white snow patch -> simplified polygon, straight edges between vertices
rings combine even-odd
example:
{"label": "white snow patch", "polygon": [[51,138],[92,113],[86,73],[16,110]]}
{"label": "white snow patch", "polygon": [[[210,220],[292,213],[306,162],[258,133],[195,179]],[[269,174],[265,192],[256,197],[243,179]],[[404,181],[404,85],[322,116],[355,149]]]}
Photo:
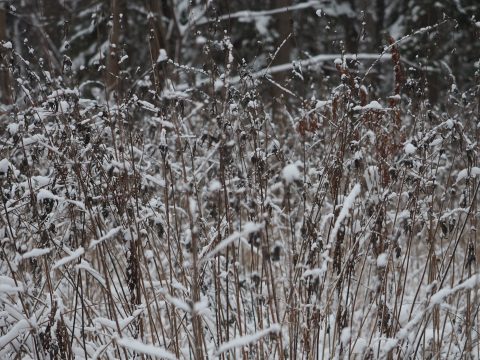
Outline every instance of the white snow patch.
{"label": "white snow patch", "polygon": [[217,180],[215,179],[211,181],[208,188],[209,192],[214,192],[220,190],[222,186],[220,182]]}
{"label": "white snow patch", "polygon": [[197,36],[195,41],[197,45],[203,45],[207,42],[207,38],[206,38],[203,36]]}
{"label": "white snow patch", "polygon": [[53,265],[53,269],[55,269],[68,263],[69,262],[73,261],[81,256],[85,253],[85,251],[83,247],[79,247],[79,248],[72,252],[71,253],[70,255],[63,258],[58,261]]}
{"label": "white snow patch", "polygon": [[452,294],[453,292],[453,290],[451,288],[447,287],[439,290],[438,292],[431,296],[430,303],[433,304],[438,305],[442,303],[446,297]]}
{"label": "white snow patch", "polygon": [[374,100],[375,101],[372,101],[368,104],[364,106],[357,105],[352,109],[356,111],[363,110],[388,110],[387,108],[383,108],[381,104],[378,102]]}
{"label": "white snow patch", "polygon": [[290,164],[286,166],[285,166],[283,170],[282,171],[282,176],[288,184],[293,182],[296,180],[300,179],[301,175],[301,174],[296,164]]}
{"label": "white snow patch", "polygon": [[331,102],[332,101],[321,100],[317,100],[315,107],[317,111],[318,110],[321,109],[326,106],[330,104]]}
{"label": "white snow patch", "polygon": [[455,123],[452,119],[449,119],[444,122],[446,128],[448,129],[452,129],[454,127]]}
{"label": "white snow patch", "polygon": [[353,204],[356,198],[359,194],[361,190],[361,187],[359,183],[356,183],[352,190],[350,194],[345,198],[343,206],[337,218],[333,229],[330,237],[332,241],[335,240],[338,231],[344,219],[348,216],[349,212],[349,211],[353,206]]}
{"label": "white snow patch", "polygon": [[398,340],[393,338],[388,338],[382,348],[383,349],[385,353],[387,353],[394,349],[396,346],[398,342]]}
{"label": "white snow patch", "polygon": [[265,329],[258,331],[254,334],[242,336],[243,337],[238,337],[228,342],[221,344],[217,350],[215,354],[217,356],[222,353],[230,350],[236,348],[240,347],[256,342],[262,338],[272,333],[279,333],[281,330],[281,326],[278,324],[274,324],[269,327]]}
{"label": "white snow patch", "polygon": [[90,243],[89,247],[90,249],[94,247],[98,244],[114,236],[118,233],[119,233],[122,228],[122,226],[119,226],[115,228],[109,230],[107,234],[103,236],[99,239],[98,240],[94,240]]}
{"label": "white snow patch", "polygon": [[412,143],[407,143],[404,148],[405,153],[409,155],[415,153],[417,149]]}
{"label": "white snow patch", "polygon": [[480,175],[480,167],[472,167],[470,173],[469,173],[468,169],[464,169],[459,172],[457,176],[457,180],[456,181],[457,183],[466,178],[467,178],[467,176],[475,177],[479,175]]}
{"label": "white snow patch", "polygon": [[167,53],[165,49],[160,49],[159,54],[157,59],[157,63],[159,63],[167,61],[168,59]]}
{"label": "white snow patch", "polygon": [[341,336],[341,341],[344,346],[347,346],[349,341],[350,341],[351,337],[351,331],[350,327],[346,327],[342,329]]}
{"label": "white snow patch", "polygon": [[146,174],[145,173],[144,178],[152,182],[161,187],[165,187],[165,181],[162,179],[160,179],[151,175]]}
{"label": "white snow patch", "polygon": [[129,57],[128,55],[124,55],[119,61],[118,64],[121,64],[129,58]]}
{"label": "white snow patch", "polygon": [[22,319],[15,324],[8,333],[0,337],[0,349],[3,349],[10,343],[15,339],[21,335],[24,331],[30,328],[30,325],[27,320],[23,319]]}
{"label": "white snow patch", "polygon": [[379,184],[380,179],[379,170],[377,166],[370,166],[365,170],[364,175],[364,177],[369,191],[371,190]]}
{"label": "white snow patch", "polygon": [[0,282],[0,294],[6,294],[11,295],[15,294],[19,292],[23,292],[23,286],[13,286],[9,284],[4,284]]}
{"label": "white snow patch", "polygon": [[10,168],[11,164],[7,159],[3,159],[1,160],[0,161],[0,173],[6,174],[7,173],[9,168]]}
{"label": "white snow patch", "polygon": [[368,345],[368,342],[363,338],[357,338],[352,350],[352,353],[357,354],[363,354]]}
{"label": "white snow patch", "polygon": [[45,140],[44,136],[39,134],[37,134],[30,137],[26,138],[23,139],[23,144],[24,146],[28,146],[36,143],[40,141],[40,142]]}
{"label": "white snow patch", "polygon": [[22,258],[25,259],[36,257],[39,257],[47,254],[50,253],[51,249],[49,248],[36,248],[27,252],[22,255]]}
{"label": "white snow patch", "polygon": [[163,359],[171,360],[175,360],[176,358],[174,354],[170,352],[163,348],[148,344],[146,344],[138,340],[131,338],[118,338],[118,336],[115,340],[118,345],[125,348],[144,354]]}
{"label": "white snow patch", "polygon": [[9,123],[11,124],[7,125],[7,129],[11,136],[13,136],[18,133],[19,127],[20,125],[17,123]]}
{"label": "white snow patch", "polygon": [[381,253],[377,258],[377,267],[382,268],[386,267],[388,263],[388,254],[386,253]]}
{"label": "white snow patch", "polygon": [[9,41],[8,41],[4,43],[3,46],[5,49],[12,49],[13,47],[12,43]]}
{"label": "white snow patch", "polygon": [[43,187],[49,185],[51,181],[51,178],[44,176],[38,175],[40,176],[33,176],[32,179],[36,187]]}
{"label": "white snow patch", "polygon": [[248,222],[244,225],[242,233],[237,231],[233,233],[219,243],[213,250],[208,253],[204,255],[203,250],[199,257],[202,258],[203,256],[203,261],[207,260],[230,245],[232,243],[237,240],[239,240],[246,236],[250,235],[249,234],[263,229],[264,225],[263,223],[256,223]]}
{"label": "white snow patch", "polygon": [[61,199],[60,198],[52,193],[52,192],[46,189],[40,189],[37,194],[37,201],[39,202],[46,199],[57,200]]}

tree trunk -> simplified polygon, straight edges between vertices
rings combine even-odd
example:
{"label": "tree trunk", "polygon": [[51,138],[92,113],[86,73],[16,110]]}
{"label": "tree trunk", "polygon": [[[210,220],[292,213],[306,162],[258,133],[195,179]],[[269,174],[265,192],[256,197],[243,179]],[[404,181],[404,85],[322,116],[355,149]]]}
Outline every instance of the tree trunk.
{"label": "tree trunk", "polygon": [[111,0],[111,5],[112,23],[110,33],[108,54],[107,55],[107,74],[106,78],[107,82],[107,93],[109,94],[114,91],[120,91],[119,87],[120,83],[119,78],[119,63],[118,65],[119,57],[119,43],[121,27],[120,24],[120,16],[121,0]]}
{"label": "tree trunk", "polygon": [[62,41],[64,37],[63,19],[67,16],[65,9],[63,7],[63,1],[53,0],[43,0],[43,5],[41,9],[42,13],[42,17],[39,19],[46,34],[55,46],[56,48],[60,48]]}
{"label": "tree trunk", "polygon": [[[289,11],[284,11],[276,16],[275,29],[279,36],[276,42],[275,51],[278,52],[272,62],[272,66],[289,63],[290,61],[290,57],[293,47],[293,32],[291,14]],[[283,95],[283,91],[278,86],[272,85],[272,96],[273,100],[272,109],[272,118],[277,119],[276,123],[281,124],[285,122],[284,116],[282,113],[282,109],[286,101],[282,101]],[[287,77],[288,72],[279,72],[273,75],[273,80],[278,84],[283,86]],[[285,8],[291,5],[291,0],[273,0],[273,8]]]}
{"label": "tree trunk", "polygon": [[383,40],[383,33],[385,18],[385,4],[384,0],[376,0],[375,9],[375,27],[374,46],[374,50],[378,50],[382,44]]}
{"label": "tree trunk", "polygon": [[[0,64],[0,99],[3,104],[12,104],[13,102],[11,87],[11,81],[9,67],[8,55],[6,56],[2,56],[2,60]],[[7,13],[6,4],[2,4],[0,7],[0,41],[7,41]]]}
{"label": "tree trunk", "polygon": [[169,53],[165,36],[165,32],[162,23],[163,12],[161,2],[157,0],[147,0],[147,4],[148,10],[154,15],[149,18],[149,38],[151,62],[152,64],[155,87],[158,94],[164,87],[165,78],[164,76],[163,65],[158,62],[161,49],[163,49],[167,55]]}
{"label": "tree trunk", "polygon": [[[355,22],[356,19],[349,14],[340,15],[339,19],[342,24],[344,28],[344,33],[345,37],[344,38],[345,48],[346,52],[354,54],[358,52],[358,43],[359,38],[358,33]],[[348,0],[342,2],[349,5],[352,11],[354,15],[356,7],[355,4],[355,0]]]}

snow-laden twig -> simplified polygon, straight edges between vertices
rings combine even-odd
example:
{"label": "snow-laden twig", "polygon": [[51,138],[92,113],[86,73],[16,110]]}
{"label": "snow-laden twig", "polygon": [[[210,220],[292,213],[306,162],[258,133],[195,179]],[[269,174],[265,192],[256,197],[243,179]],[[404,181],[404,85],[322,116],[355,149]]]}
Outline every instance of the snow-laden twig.
{"label": "snow-laden twig", "polygon": [[205,261],[211,258],[216,254],[220,252],[227,247],[236,240],[240,239],[254,232],[261,230],[264,226],[264,224],[256,224],[250,222],[244,225],[243,231],[239,232],[235,232],[223,240],[211,251],[205,254],[206,251],[208,251],[208,246],[204,249],[200,255],[201,261]]}
{"label": "snow-laden twig", "polygon": [[70,255],[63,258],[56,262],[55,263],[52,268],[53,269],[59,268],[59,267],[64,265],[70,262],[75,260],[84,254],[85,252],[84,248],[80,246],[79,248],[74,251],[70,253]]}
{"label": "snow-laden twig", "polygon": [[140,341],[130,338],[117,338],[116,343],[120,346],[133,351],[143,354],[149,355],[157,358],[164,359],[173,360],[177,359],[175,355],[168,351],[162,348],[152,345],[146,344]]}
{"label": "snow-laden twig", "polygon": [[335,238],[340,227],[343,221],[348,215],[350,210],[353,206],[354,202],[356,198],[359,194],[361,190],[361,187],[359,183],[356,183],[349,195],[345,198],[342,209],[341,210],[337,218],[333,229],[332,230],[330,237],[331,240],[335,240]]}
{"label": "snow-laden twig", "polygon": [[[304,67],[324,62],[334,61],[335,59],[342,58],[346,60],[369,60],[386,61],[391,59],[391,54],[384,54],[380,55],[371,53],[360,53],[358,54],[322,54],[313,56],[308,59],[296,61],[295,64],[291,62],[265,68],[249,74],[249,78],[256,79],[273,74],[291,70],[299,66]],[[176,90],[181,91],[193,88],[188,84],[179,84],[175,86]],[[228,79],[229,84],[233,85],[239,83],[243,77],[237,76]],[[197,82],[196,87],[208,84],[212,79],[206,78]],[[222,88],[224,84],[222,80],[217,80],[215,83],[215,88],[218,89]]]}
{"label": "snow-laden twig", "polygon": [[214,18],[202,18],[195,22],[195,25],[202,25],[207,24],[213,22],[224,21],[234,19],[252,19],[258,17],[262,17],[279,14],[291,11],[301,10],[316,7],[320,5],[320,1],[316,0],[311,0],[306,2],[305,2],[286,7],[281,7],[273,9],[268,10],[258,11],[244,10],[229,14],[224,15]]}
{"label": "snow-laden twig", "polygon": [[91,249],[93,248],[100,243],[113,237],[123,228],[120,226],[114,228],[109,230],[108,233],[97,240],[93,240],[90,244],[89,249]]}
{"label": "snow-laden twig", "polygon": [[1,337],[0,338],[0,349],[4,348],[11,342],[16,338],[20,336],[24,331],[30,327],[30,325],[28,321],[24,319],[22,319],[13,326],[10,331]]}
{"label": "snow-laden twig", "polygon": [[262,338],[272,333],[279,333],[281,330],[281,326],[278,324],[272,324],[271,326],[265,329],[258,331],[254,334],[242,336],[243,337],[238,337],[228,342],[221,344],[218,348],[216,352],[217,356],[222,353],[236,348],[251,344],[256,342]]}

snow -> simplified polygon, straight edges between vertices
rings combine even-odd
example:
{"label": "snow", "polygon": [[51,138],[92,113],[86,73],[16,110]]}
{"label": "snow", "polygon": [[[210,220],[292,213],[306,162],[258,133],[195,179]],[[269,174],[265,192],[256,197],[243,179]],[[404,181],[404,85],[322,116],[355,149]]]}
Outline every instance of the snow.
{"label": "snow", "polygon": [[147,101],[143,100],[137,100],[138,104],[144,109],[155,113],[159,110],[156,106],[151,103]]}
{"label": "snow", "polygon": [[344,346],[348,345],[349,340],[350,342],[351,336],[351,329],[350,327],[346,327],[342,329],[341,334],[341,338],[340,336],[341,341]]}
{"label": "snow", "polygon": [[13,47],[12,43],[9,41],[3,43],[3,47],[6,49],[12,49]]}
{"label": "snow", "polygon": [[333,240],[335,240],[337,234],[343,221],[348,215],[350,210],[353,206],[354,202],[356,198],[360,193],[361,189],[360,183],[356,183],[350,193],[345,199],[343,205],[343,206],[336,220],[333,230],[332,230],[330,238]]}
{"label": "snow", "polygon": [[80,270],[84,270],[94,277],[102,286],[104,289],[106,286],[106,282],[105,280],[99,272],[92,268],[90,264],[86,261],[83,258],[80,263],[75,266],[75,269]]}
{"label": "snow", "polygon": [[63,258],[58,261],[53,265],[53,269],[59,268],[60,267],[70,262],[75,260],[81,256],[85,253],[85,251],[83,247],[79,247],[74,251],[70,253],[70,255]]}
{"label": "snow", "polygon": [[281,330],[281,326],[278,324],[274,324],[269,327],[265,329],[256,332],[256,333],[249,335],[245,335],[241,337],[238,337],[228,342],[224,343],[220,345],[215,353],[216,356],[219,356],[220,354],[233,349],[254,343],[266,336],[272,333],[279,333]]}
{"label": "snow", "polygon": [[10,295],[18,293],[23,291],[23,287],[19,286],[12,286],[8,284],[2,284],[0,281],[0,295],[4,294],[8,294]]}
{"label": "snow", "polygon": [[211,181],[208,188],[209,192],[214,192],[220,190],[222,187],[221,183],[217,180],[215,179]]}
{"label": "snow", "polygon": [[319,110],[323,108],[331,103],[331,101],[323,100],[317,100],[316,103],[315,107],[318,111]]}
{"label": "snow", "polygon": [[80,96],[79,91],[76,89],[62,88],[64,89],[59,89],[52,91],[52,93],[47,96],[47,99],[52,100],[60,98],[67,96],[73,96],[77,97]]}
{"label": "snow", "polygon": [[434,147],[438,145],[442,144],[443,140],[442,138],[438,138],[434,140],[429,144],[430,147]]}
{"label": "snow", "polygon": [[446,297],[453,293],[452,289],[448,287],[440,290],[433,295],[431,296],[430,301],[431,304],[438,305],[442,303]]}
{"label": "snow", "polygon": [[446,128],[448,129],[452,129],[454,127],[455,123],[455,121],[451,119],[448,119],[448,120],[444,122]]}
{"label": "snow", "polygon": [[24,146],[28,146],[34,144],[35,144],[41,141],[45,141],[45,137],[44,136],[40,134],[37,134],[30,137],[24,138],[23,140],[23,144]]}
{"label": "snow", "polygon": [[365,169],[364,173],[364,177],[367,185],[368,190],[370,191],[379,184],[380,180],[379,170],[377,166],[372,165]]}
{"label": "snow", "polygon": [[55,195],[50,191],[46,189],[40,189],[37,194],[37,201],[39,202],[48,199],[53,200],[57,200],[61,199],[61,198]]}
{"label": "snow", "polygon": [[0,160],[0,173],[6,174],[8,171],[11,165],[11,164],[7,159],[4,159]]}
{"label": "snow", "polygon": [[287,184],[289,184],[301,178],[301,174],[296,164],[290,164],[286,166],[285,166],[283,170],[282,171],[282,176],[285,180]]}
{"label": "snow", "polygon": [[[6,48],[0,40],[0,50],[14,61],[12,104],[0,104],[2,121],[0,167],[3,201],[0,231],[2,250],[0,293],[0,358],[35,358],[38,334],[67,335],[74,358],[195,358],[196,337],[201,337],[205,358],[275,358],[285,354],[292,358],[387,358],[386,350],[393,349],[393,357],[431,356],[459,358],[468,350],[480,348],[474,322],[464,321],[467,313],[475,314],[479,283],[469,246],[476,243],[477,208],[470,209],[479,175],[475,81],[460,67],[450,70],[448,56],[433,62],[413,51],[424,39],[404,26],[409,17],[397,14],[400,0],[388,6],[387,13],[398,15],[391,28],[399,46],[411,51],[400,58],[405,71],[405,88],[396,96],[391,47],[386,44],[381,55],[367,36],[362,47],[375,53],[346,53],[344,27],[333,26],[339,13],[352,15],[362,27],[371,9],[353,9],[333,1],[313,0],[293,1],[289,7],[235,13],[240,3],[216,15],[213,2],[178,0],[160,19],[144,4],[131,4],[141,21],[161,21],[180,42],[178,49],[155,51],[153,62],[167,70],[159,90],[150,69],[135,66],[140,49],[148,52],[148,41],[117,44],[120,78],[129,77],[129,86],[119,93],[108,85],[108,38],[79,47],[106,18],[93,5],[80,9],[72,2],[72,11],[86,12],[64,40],[71,48],[60,47],[60,62],[50,62],[27,29]],[[277,16],[310,17],[312,28],[327,28],[323,38],[297,50],[300,34],[274,33]],[[425,101],[423,81],[425,74],[446,76],[448,82],[438,82],[439,100]],[[315,133],[303,139],[295,131],[295,124],[302,118],[318,123]],[[245,38],[241,29],[222,31],[232,21],[247,21],[253,37]],[[422,275],[431,256],[437,257],[439,269],[431,281]],[[72,56],[73,69],[62,74],[62,55]],[[278,109],[269,89],[273,84],[283,93]],[[388,306],[388,332],[377,321],[384,312]],[[197,13],[206,26],[200,26],[191,15]],[[464,66],[480,68],[479,61]],[[279,53],[288,50],[289,60]]]}
{"label": "snow", "polygon": [[126,327],[133,321],[143,312],[142,308],[135,310],[131,316],[128,316],[124,318],[117,319],[117,320],[117,321],[106,318],[104,317],[97,317],[93,319],[93,323],[96,325],[105,326],[103,327],[108,327],[115,330],[117,329],[117,322],[118,321],[118,326],[122,329]]}
{"label": "snow", "polygon": [[325,268],[318,268],[306,270],[302,275],[303,278],[305,278],[309,276],[318,277],[325,273],[327,270],[326,266]]}
{"label": "snow", "polygon": [[1,337],[0,338],[0,349],[4,348],[16,338],[20,336],[24,331],[30,328],[30,325],[27,320],[23,319],[19,321],[10,329],[10,331]]}
{"label": "snow", "polygon": [[7,125],[7,130],[10,134],[12,136],[16,135],[18,133],[19,127],[20,125],[17,123],[11,123]]}
{"label": "snow", "polygon": [[[56,195],[55,195],[50,191],[46,189],[43,188],[38,191],[37,196],[37,201],[40,202],[40,201],[48,199],[57,201],[62,202],[66,202],[74,205],[78,207],[83,210],[85,210],[85,206],[82,202],[74,200],[69,199],[65,199]],[[45,182],[45,177],[39,177],[40,183],[41,183]],[[47,178],[49,182],[51,180]]]}
{"label": "snow", "polygon": [[44,176],[42,176],[38,175],[40,176],[34,176],[33,175],[32,180],[35,186],[39,187],[43,187],[48,185],[51,183],[52,179],[50,177]]}
{"label": "snow", "polygon": [[203,261],[205,261],[212,257],[226,248],[235,241],[247,236],[251,233],[258,231],[264,228],[264,224],[260,224],[251,222],[247,222],[244,226],[242,232],[235,232],[230,235],[219,243],[214,249],[205,255],[203,255],[203,251],[200,256],[201,257],[203,256]]}
{"label": "snow", "polygon": [[472,167],[469,172],[469,169],[464,169],[459,172],[457,176],[456,183],[458,183],[462,180],[468,177],[468,176],[473,177],[480,175],[480,167]]}
{"label": "snow", "polygon": [[122,226],[118,226],[109,230],[106,235],[103,236],[97,240],[92,240],[92,242],[90,244],[89,249],[91,249],[97,245],[98,244],[113,237],[119,233],[122,229]]}
{"label": "snow", "polygon": [[118,345],[124,348],[140,353],[162,359],[172,360],[177,359],[175,355],[163,348],[148,344],[146,344],[138,340],[131,338],[124,337],[122,338],[116,337],[115,340]]}
{"label": "snow", "polygon": [[381,253],[377,258],[377,267],[379,268],[383,268],[387,266],[388,262],[388,254],[386,253]]}
{"label": "snow", "polygon": [[389,353],[392,350],[397,346],[398,340],[393,338],[390,338],[386,340],[382,347],[382,351],[385,353]]}
{"label": "snow", "polygon": [[195,40],[196,44],[199,45],[203,45],[207,42],[207,38],[206,38],[203,36],[197,36]]}
{"label": "snow", "polygon": [[355,340],[355,341],[352,352],[354,354],[363,354],[365,350],[368,346],[368,343],[366,339],[360,337]]}
{"label": "snow", "polygon": [[370,103],[364,106],[357,105],[352,109],[356,111],[367,110],[379,110],[377,111],[384,110],[389,110],[389,108],[385,108],[377,101],[371,101]]}
{"label": "snow", "polygon": [[118,63],[119,64],[121,64],[129,58],[129,56],[127,55],[125,55],[121,57]]}
{"label": "snow", "polygon": [[167,53],[165,49],[160,49],[159,54],[157,59],[157,63],[161,63],[167,61],[168,59]]}
{"label": "snow", "polygon": [[399,94],[395,94],[397,95],[389,96],[388,99],[399,101],[401,100],[401,96]]}
{"label": "snow", "polygon": [[415,153],[417,149],[412,143],[408,143],[404,146],[404,150],[407,155],[410,155]]}
{"label": "snow", "polygon": [[156,177],[151,175],[146,174],[145,173],[144,178],[150,181],[159,186],[164,188],[165,186],[165,181]]}
{"label": "snow", "polygon": [[182,310],[186,312],[187,313],[191,313],[193,309],[192,310],[191,306],[184,301],[176,297],[174,297],[166,293],[165,296],[164,294],[166,300],[177,308]]}
{"label": "snow", "polygon": [[36,248],[27,252],[22,255],[22,258],[25,259],[36,257],[39,257],[47,254],[50,253],[51,249],[49,248]]}

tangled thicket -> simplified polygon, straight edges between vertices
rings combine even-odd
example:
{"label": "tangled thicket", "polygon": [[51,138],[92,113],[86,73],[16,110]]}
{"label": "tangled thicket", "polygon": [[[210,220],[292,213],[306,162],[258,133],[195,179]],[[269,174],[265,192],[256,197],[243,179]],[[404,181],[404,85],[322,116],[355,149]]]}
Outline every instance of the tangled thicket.
{"label": "tangled thicket", "polygon": [[2,193],[0,217],[0,357],[29,359],[166,357],[171,358],[317,359],[328,358],[480,358],[478,279],[479,164],[478,157],[480,93],[478,71],[460,85],[446,63],[437,74],[447,86],[436,91],[437,104],[429,100],[427,69],[402,57],[402,41],[430,34],[454,21],[447,19],[434,26],[418,29],[401,39],[391,39],[377,59],[354,60],[350,57],[284,64],[288,75],[279,84],[275,66],[255,72],[237,57],[228,32],[218,40],[205,39],[207,64],[203,69],[179,64],[161,52],[154,71],[123,73],[121,58],[118,75],[123,85],[109,82],[105,57],[82,79],[74,69],[76,60],[65,55],[60,72],[35,55],[36,47],[24,42],[33,58],[24,58],[11,42],[4,41],[0,47],[4,69],[10,74],[11,105],[4,105],[0,122],[0,182]]}

